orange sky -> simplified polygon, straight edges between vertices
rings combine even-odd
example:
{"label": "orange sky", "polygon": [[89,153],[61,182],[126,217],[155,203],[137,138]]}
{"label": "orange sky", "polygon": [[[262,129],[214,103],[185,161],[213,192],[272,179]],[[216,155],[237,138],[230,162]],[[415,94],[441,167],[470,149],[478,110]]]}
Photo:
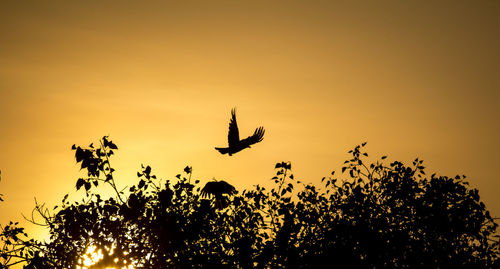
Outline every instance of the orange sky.
{"label": "orange sky", "polygon": [[[135,173],[142,163],[151,165],[158,176],[171,179],[187,165],[193,165],[195,177],[204,182],[214,177],[232,182],[239,190],[255,184],[269,185],[277,161],[291,161],[296,178],[315,183],[335,169],[339,170],[348,150],[368,140],[368,151],[373,157],[389,154],[389,159],[409,163],[416,157],[424,159],[429,171],[444,175],[466,174],[472,186],[477,188],[494,216],[500,217],[500,181],[498,177],[500,121],[500,1],[430,1],[290,1],[178,1],[32,1],[1,1],[0,6],[0,167],[2,174],[0,189],[6,201],[0,204],[0,223],[22,219],[21,213],[29,215],[34,205],[33,196],[53,207],[68,193],[76,197],[74,187],[79,174],[71,148],[71,144],[86,145],[107,134],[121,148],[112,162],[120,187],[136,182]],[[219,155],[212,147],[226,145],[230,109],[236,105],[241,137],[248,135],[260,124],[267,128],[264,141],[231,157]]]}

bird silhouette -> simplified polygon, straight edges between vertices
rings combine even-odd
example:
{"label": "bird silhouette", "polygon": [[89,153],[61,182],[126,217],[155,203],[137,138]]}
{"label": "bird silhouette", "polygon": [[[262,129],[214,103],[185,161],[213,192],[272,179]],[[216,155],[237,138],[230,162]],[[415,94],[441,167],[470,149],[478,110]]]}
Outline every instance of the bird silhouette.
{"label": "bird silhouette", "polygon": [[250,148],[251,145],[259,142],[263,140],[265,130],[262,126],[257,128],[254,132],[254,134],[244,139],[240,140],[239,137],[239,132],[237,124],[235,112],[235,107],[231,111],[232,116],[229,124],[228,141],[228,147],[224,148],[216,147],[214,148],[222,154],[229,154],[229,156],[242,150],[246,148]]}
{"label": "bird silhouette", "polygon": [[218,181],[214,179],[214,181],[208,182],[206,184],[201,191],[201,197],[203,198],[207,197],[214,196],[215,200],[215,207],[220,210],[228,206],[229,204],[229,198],[224,194],[232,195],[237,193],[235,187],[225,181]]}

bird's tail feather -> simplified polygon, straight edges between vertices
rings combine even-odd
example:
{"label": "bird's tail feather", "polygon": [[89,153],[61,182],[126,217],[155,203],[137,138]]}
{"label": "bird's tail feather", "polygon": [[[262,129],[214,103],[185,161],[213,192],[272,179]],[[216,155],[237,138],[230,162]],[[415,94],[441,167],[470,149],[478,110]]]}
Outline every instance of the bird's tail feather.
{"label": "bird's tail feather", "polygon": [[219,151],[221,154],[225,154],[229,153],[229,148],[221,148],[215,147],[215,149]]}

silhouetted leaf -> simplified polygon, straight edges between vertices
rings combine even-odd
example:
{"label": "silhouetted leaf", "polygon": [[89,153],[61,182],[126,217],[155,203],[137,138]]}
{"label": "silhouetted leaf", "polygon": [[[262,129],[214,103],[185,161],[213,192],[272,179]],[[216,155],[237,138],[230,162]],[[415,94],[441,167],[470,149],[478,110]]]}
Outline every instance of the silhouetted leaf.
{"label": "silhouetted leaf", "polygon": [[76,159],[77,163],[81,161],[82,161],[85,156],[84,157],[84,153],[83,149],[82,149],[79,147],[77,147],[75,154]]}
{"label": "silhouetted leaf", "polygon": [[82,178],[79,178],[77,181],[76,186],[77,190],[78,190],[84,185],[86,181]]}
{"label": "silhouetted leaf", "polygon": [[113,142],[109,142],[109,144],[108,144],[110,149],[118,149],[118,148]]}
{"label": "silhouetted leaf", "polygon": [[138,185],[139,190],[140,189],[144,187],[146,182],[144,180],[140,180],[139,184]]}

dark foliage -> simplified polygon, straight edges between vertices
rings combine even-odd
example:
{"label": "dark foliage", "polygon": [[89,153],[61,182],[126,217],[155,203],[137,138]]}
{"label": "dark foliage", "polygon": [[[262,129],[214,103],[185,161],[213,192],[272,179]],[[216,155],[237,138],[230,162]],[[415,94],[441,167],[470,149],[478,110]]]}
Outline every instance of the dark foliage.
{"label": "dark foliage", "polygon": [[[375,163],[366,164],[363,159],[369,155],[361,151],[365,143],[349,152],[353,157],[342,166],[343,179],[337,179],[334,172],[322,181],[322,186],[305,185],[294,178],[290,163],[277,163],[273,189],[268,190],[260,186],[237,193],[225,184],[207,184],[202,198],[198,179],[191,183],[192,168],[188,167],[173,180],[160,180],[153,174],[150,166],[144,166],[138,174],[138,183],[122,192],[116,186],[109,158],[118,147],[104,136],[98,148],[91,146],[84,148],[74,146],[76,159],[88,176],[77,180],[75,187],[86,194],[82,202],[69,202],[66,195],[60,206],[51,213],[37,204],[36,211],[42,215],[50,231],[50,242],[44,243],[19,239],[24,231],[12,223],[2,228],[2,268],[7,268],[16,260],[25,262],[27,268],[75,268],[82,265],[82,258],[90,247],[100,250],[104,257],[90,268],[121,267],[132,264],[136,268],[487,268],[499,266],[499,241],[494,235],[497,225],[479,198],[478,191],[469,187],[464,177],[426,176],[421,160],[416,159],[409,167],[400,162],[384,163],[385,156]],[[114,197],[103,198],[98,194],[101,184],[109,185],[114,191]],[[217,206],[217,198],[227,201],[224,207]]]}

